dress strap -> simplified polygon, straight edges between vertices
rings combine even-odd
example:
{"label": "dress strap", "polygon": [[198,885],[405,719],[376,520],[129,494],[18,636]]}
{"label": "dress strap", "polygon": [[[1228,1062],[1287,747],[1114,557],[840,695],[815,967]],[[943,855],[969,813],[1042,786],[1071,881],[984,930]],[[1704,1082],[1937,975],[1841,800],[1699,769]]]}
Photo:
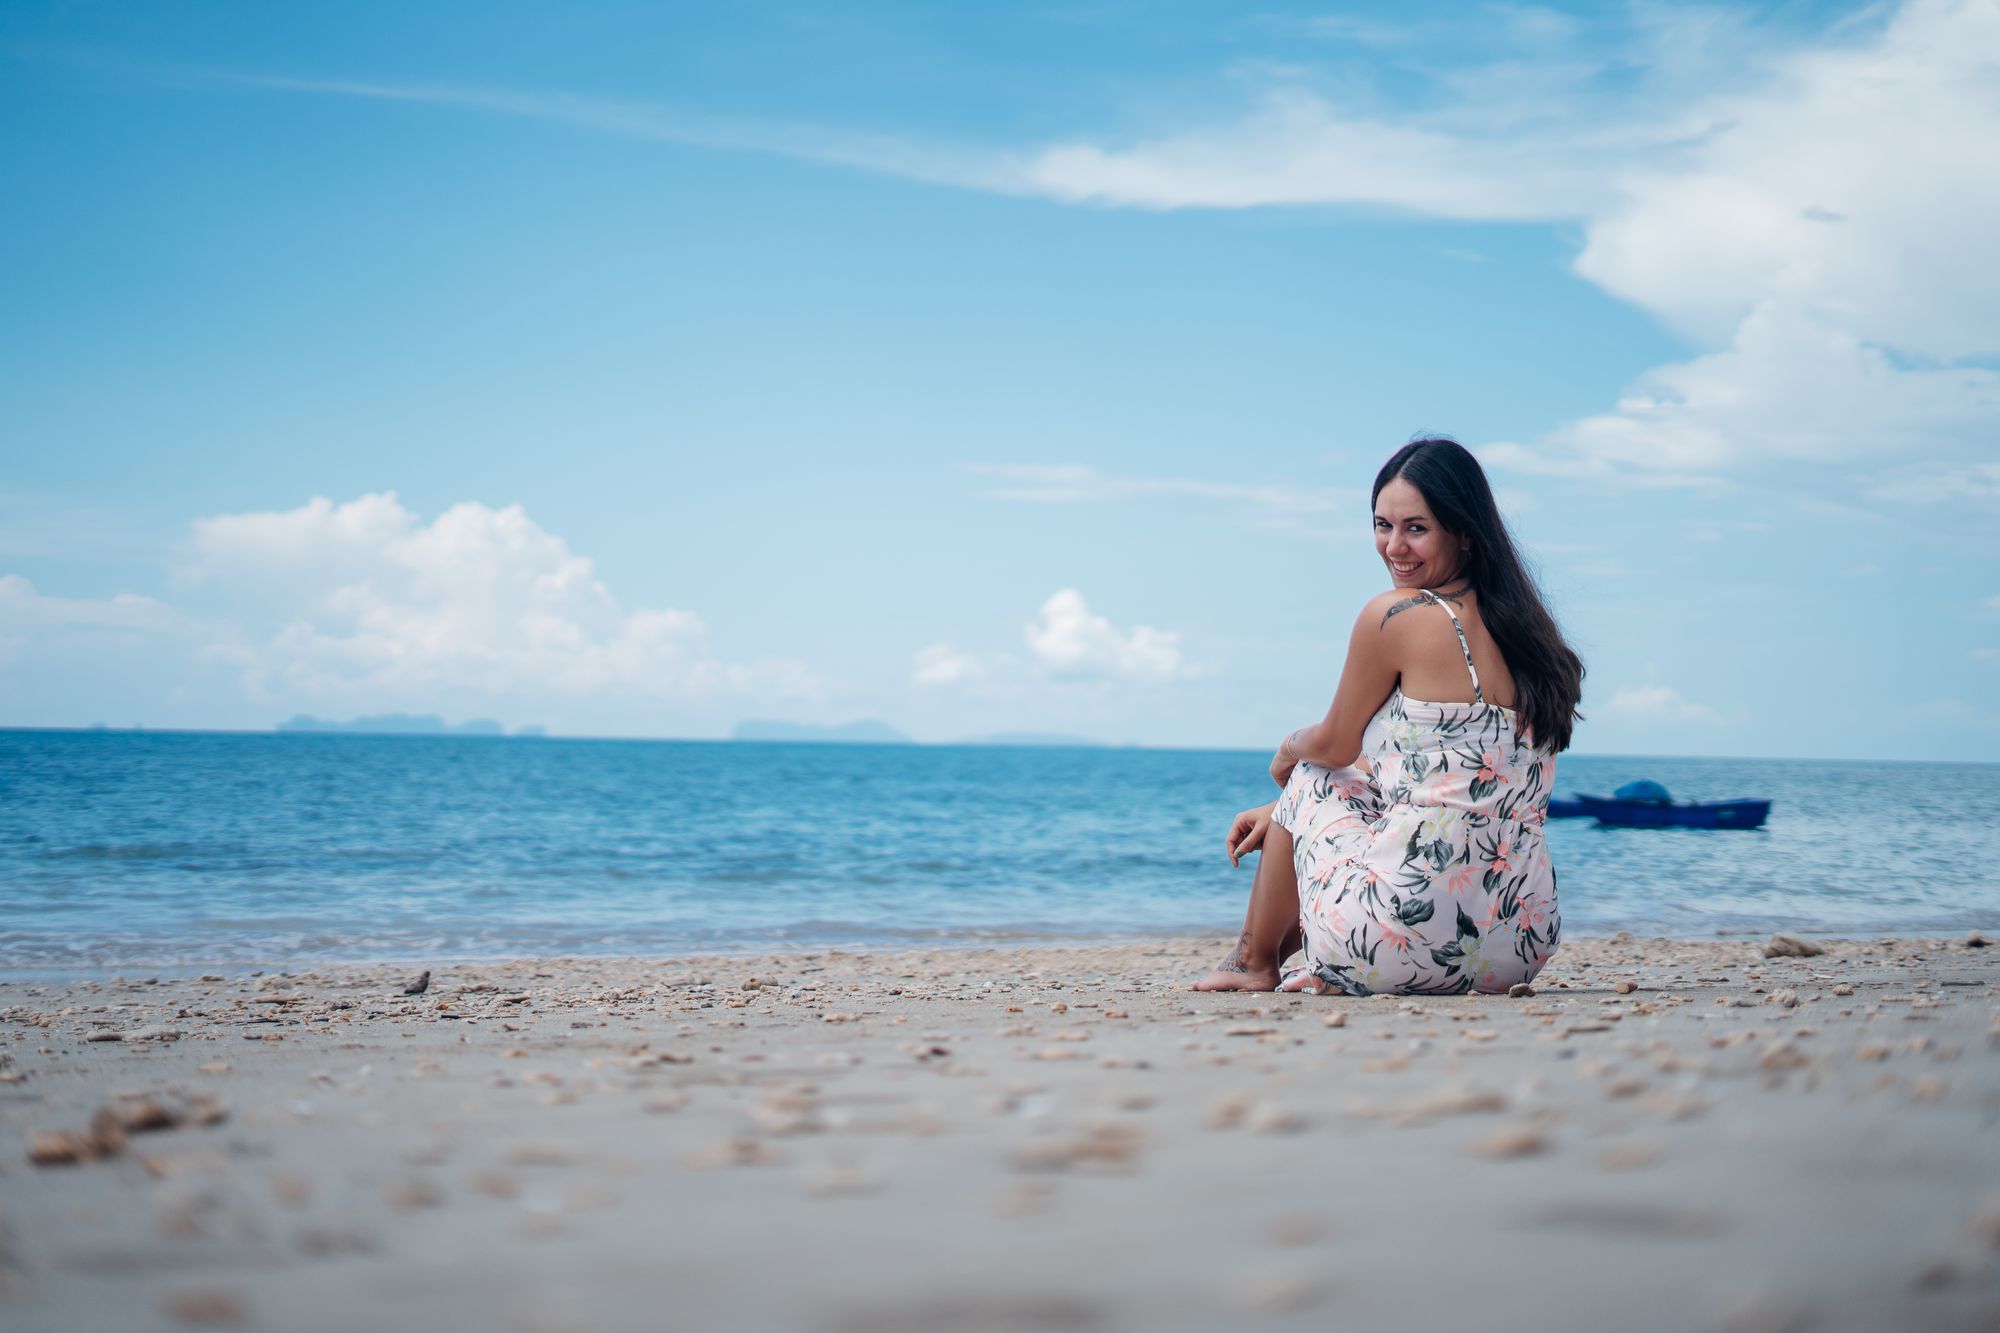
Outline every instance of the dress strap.
{"label": "dress strap", "polygon": [[1422,589],[1423,595],[1444,609],[1451,618],[1474,688],[1476,702],[1484,704],[1483,694],[1476,669],[1462,625],[1457,614],[1447,601],[1428,589]]}

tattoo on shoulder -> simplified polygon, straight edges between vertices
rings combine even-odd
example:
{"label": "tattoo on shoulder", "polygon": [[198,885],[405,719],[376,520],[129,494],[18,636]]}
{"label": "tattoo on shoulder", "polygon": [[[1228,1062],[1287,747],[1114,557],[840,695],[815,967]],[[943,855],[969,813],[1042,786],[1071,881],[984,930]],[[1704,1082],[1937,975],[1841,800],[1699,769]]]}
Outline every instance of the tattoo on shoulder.
{"label": "tattoo on shoulder", "polygon": [[[1405,599],[1393,605],[1385,612],[1381,624],[1385,626],[1389,620],[1406,610],[1428,604],[1430,599],[1422,594]],[[1437,595],[1447,601],[1462,605],[1464,589],[1455,590],[1439,591]]]}

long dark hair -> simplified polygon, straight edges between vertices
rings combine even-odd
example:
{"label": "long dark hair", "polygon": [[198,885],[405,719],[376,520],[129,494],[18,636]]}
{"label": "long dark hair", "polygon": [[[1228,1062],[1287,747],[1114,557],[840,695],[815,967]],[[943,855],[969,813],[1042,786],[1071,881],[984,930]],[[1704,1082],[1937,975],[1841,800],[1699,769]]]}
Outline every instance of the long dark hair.
{"label": "long dark hair", "polygon": [[1477,594],[1483,622],[1512,672],[1517,691],[1517,712],[1535,745],[1557,753],[1568,747],[1581,696],[1584,666],[1548,610],[1499,513],[1489,483],[1476,457],[1454,440],[1439,437],[1415,440],[1399,449],[1378,472],[1371,493],[1371,507],[1387,483],[1401,477],[1422,493],[1434,518],[1448,533],[1472,541],[1461,570]]}

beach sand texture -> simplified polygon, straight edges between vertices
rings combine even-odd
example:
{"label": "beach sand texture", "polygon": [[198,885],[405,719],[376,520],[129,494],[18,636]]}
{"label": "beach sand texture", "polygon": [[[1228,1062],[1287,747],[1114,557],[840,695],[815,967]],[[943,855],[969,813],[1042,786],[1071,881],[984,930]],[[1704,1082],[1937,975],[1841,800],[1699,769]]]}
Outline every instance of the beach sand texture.
{"label": "beach sand texture", "polygon": [[436,968],[424,994],[403,995],[417,969],[346,967],[289,975],[0,985],[0,1325],[17,1332],[232,1327],[297,1330],[1145,1330],[1211,1328],[1884,1330],[2000,1329],[2000,957],[1963,939],[1825,940],[1821,956],[1764,958],[1761,942],[1619,938],[1567,940],[1530,997],[1352,998],[1188,993],[1225,942],[657,961],[553,959]]}

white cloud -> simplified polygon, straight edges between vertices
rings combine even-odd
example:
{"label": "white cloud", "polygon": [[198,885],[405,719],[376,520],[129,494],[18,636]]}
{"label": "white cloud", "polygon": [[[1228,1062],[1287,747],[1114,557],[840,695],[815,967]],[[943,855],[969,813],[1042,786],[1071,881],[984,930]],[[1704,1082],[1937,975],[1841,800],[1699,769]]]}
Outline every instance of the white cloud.
{"label": "white cloud", "polygon": [[1771,304],[1748,317],[1730,349],[1653,370],[1609,411],[1563,426],[1533,450],[1509,443],[1480,449],[1486,461],[1523,471],[1583,475],[1633,475],[1662,484],[1689,484],[1715,480],[1763,460],[1864,463],[1891,454],[1914,456],[1955,452],[1961,439],[2000,423],[2000,375],[1979,369],[1903,369],[1885,350],[1800,311]]}
{"label": "white cloud", "polygon": [[687,610],[620,607],[586,559],[515,506],[496,509],[474,502],[456,504],[427,523],[384,492],[337,505],[320,497],[295,510],[209,517],[194,524],[193,563],[183,577],[223,592],[238,613],[261,597],[285,610],[275,631],[248,630],[215,646],[214,655],[239,663],[252,690],[380,708],[405,703],[432,707],[463,694],[529,701],[600,696],[663,699],[736,691],[783,698],[810,695],[818,688],[810,671],[792,662],[724,663],[709,653],[703,623]]}
{"label": "white cloud", "polygon": [[899,138],[808,125],[780,124],[681,112],[638,101],[605,99],[562,92],[537,92],[443,83],[300,77],[250,73],[210,74],[217,83],[279,92],[431,106],[546,122],[610,136],[707,148],[771,154],[963,188],[1013,190],[1003,158],[930,147]]}
{"label": "white cloud", "polygon": [[1306,35],[1325,40],[1384,49],[1411,46],[1434,34],[1428,29],[1413,25],[1371,20],[1349,15],[1321,15],[1294,22],[1286,26]]}
{"label": "white cloud", "polygon": [[134,594],[119,594],[104,600],[51,597],[39,593],[27,578],[10,574],[0,576],[0,629],[26,634],[59,629],[88,629],[146,631],[171,629],[179,622],[171,608],[154,599]]}
{"label": "white cloud", "polygon": [[2000,188],[2000,9],[1988,0],[1911,0],[1871,36],[1800,51],[1778,62],[1759,86],[1710,103],[1717,129],[1681,159],[1632,164],[1614,207],[1594,218],[1577,270],[1613,293],[1661,314],[1704,341],[1721,342],[1758,308],[1773,305],[1922,357],[1948,358],[1999,351],[1992,311],[2000,297],[2000,277],[1990,264],[1963,262],[1985,252]]}
{"label": "white cloud", "polygon": [[[1807,40],[1773,20],[1715,6],[1642,5],[1579,19],[1526,4],[1484,7],[1448,24],[1342,19],[1262,21],[1313,55],[1344,42],[1377,48],[1399,87],[1378,92],[1352,64],[1242,62],[1234,76],[1263,82],[1246,113],[1223,123],[1167,128],[1123,143],[1082,135],[1010,152],[817,130],[693,120],[641,105],[473,88],[257,78],[236,82],[299,92],[429,103],[564,122],[592,131],[787,155],[967,188],[1101,206],[1155,209],[1350,205],[1473,221],[1542,221],[1580,226],[1579,275],[1685,333],[1701,353],[1646,373],[1609,407],[1529,441],[1501,442],[1481,451],[1495,465],[1531,472],[1616,477],[1658,485],[1709,485],[1764,462],[1854,464],[1897,456],[1955,469],[1977,462],[2000,417],[2000,266],[1989,261],[1991,219],[2000,215],[2000,5],[1991,0],[1912,0],[1855,10]],[[1016,477],[1015,499],[1116,492],[1124,478]]]}
{"label": "white cloud", "polygon": [[1592,721],[1712,723],[1721,720],[1714,708],[1687,699],[1669,686],[1624,686],[1614,692],[1608,700],[1586,710]]}
{"label": "white cloud", "polygon": [[1368,497],[1364,490],[1329,487],[1265,485],[1110,473],[1084,465],[1030,465],[973,463],[964,465],[965,471],[998,483],[987,493],[993,498],[1012,502],[1054,504],[1112,503],[1146,498],[1186,498],[1245,508],[1258,516],[1261,525],[1286,526],[1320,515],[1342,513],[1364,516]]}
{"label": "white cloud", "polygon": [[1259,108],[1238,124],[1181,132],[1123,148],[1074,143],[1047,147],[1021,162],[1017,188],[1069,202],[1157,209],[1262,207],[1277,205],[1374,205],[1457,219],[1536,221],[1571,216],[1603,190],[1584,165],[1544,144],[1478,140],[1442,128],[1376,116],[1346,114],[1306,90],[1280,89],[1269,93]]}
{"label": "white cloud", "polygon": [[955,686],[985,679],[992,674],[997,664],[992,660],[956,649],[950,644],[941,642],[927,646],[915,655],[912,673],[914,683],[926,686]]}
{"label": "white cloud", "polygon": [[[1989,261],[1991,218],[2000,215],[2000,7],[1987,0],[1911,0],[1882,23],[1850,23],[1808,47],[1774,52],[1770,40],[1717,11],[1659,18],[1630,57],[1646,73],[1620,105],[1583,90],[1592,70],[1538,69],[1539,83],[1522,83],[1507,60],[1459,71],[1456,99],[1417,111],[1363,113],[1288,87],[1237,124],[1174,133],[1128,146],[1063,145],[1040,154],[1026,168],[1037,189],[1060,198],[1154,208],[1374,203],[1445,218],[1577,220],[1585,229],[1576,271],[1611,294],[1648,310],[1713,351],[1648,373],[1608,411],[1571,423],[1534,445],[1504,444],[1481,451],[1492,463],[1525,471],[1633,476],[1675,484],[1716,479],[1765,459],[1846,462],[1897,454],[1958,465],[2000,421],[2000,268]],[[1335,34],[1384,44],[1395,30],[1347,31]],[[1687,74],[1707,67],[1709,91]]]}
{"label": "white cloud", "polygon": [[1963,464],[1921,463],[1899,470],[1880,473],[1867,488],[1868,493],[1880,499],[1918,505],[1971,506],[1988,509],[2000,509],[2000,463],[1985,462]]}
{"label": "white cloud", "polygon": [[1047,692],[1050,683],[1091,687],[1108,683],[1162,683],[1195,677],[1201,673],[1185,661],[1178,633],[1138,625],[1126,631],[1092,610],[1078,589],[1068,588],[1049,596],[1022,630],[1029,652],[1026,660],[1011,654],[970,652],[943,641],[922,648],[913,658],[912,681],[919,686],[956,688],[995,698]]}
{"label": "white cloud", "polygon": [[1167,681],[1187,674],[1177,634],[1142,626],[1121,632],[1109,620],[1091,611],[1081,593],[1072,588],[1059,591],[1047,600],[1025,630],[1025,639],[1037,663],[1058,677],[1070,679],[1122,679],[1140,681]]}

